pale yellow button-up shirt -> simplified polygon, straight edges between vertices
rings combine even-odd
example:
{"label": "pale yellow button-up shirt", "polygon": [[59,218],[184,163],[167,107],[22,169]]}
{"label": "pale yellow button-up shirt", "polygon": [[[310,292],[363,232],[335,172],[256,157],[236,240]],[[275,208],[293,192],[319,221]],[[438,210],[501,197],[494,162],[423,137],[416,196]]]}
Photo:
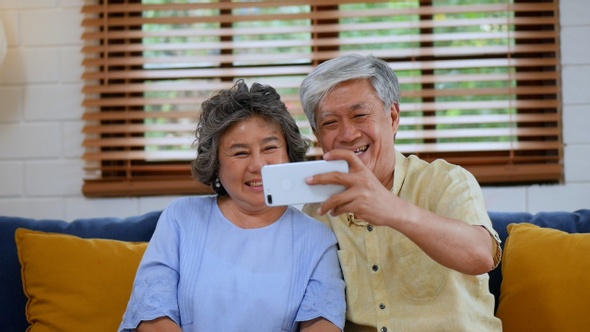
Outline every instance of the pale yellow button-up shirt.
{"label": "pale yellow button-up shirt", "polygon": [[[410,240],[394,229],[383,226],[373,226],[348,214],[332,217],[328,214],[321,216],[317,214],[318,204],[308,204],[303,209],[306,213],[323,222],[335,232],[339,243],[339,257],[346,283],[347,313],[346,331],[378,331],[382,332],[403,331],[501,331],[501,321],[494,316],[494,297],[489,291],[487,274],[476,276],[467,275],[447,268],[434,261]],[[480,186],[472,175],[464,169],[441,160],[428,163],[414,156],[407,158],[397,151],[392,193],[407,201],[440,215],[461,220],[467,223],[484,226],[499,243],[498,235],[493,229],[486,208]]]}

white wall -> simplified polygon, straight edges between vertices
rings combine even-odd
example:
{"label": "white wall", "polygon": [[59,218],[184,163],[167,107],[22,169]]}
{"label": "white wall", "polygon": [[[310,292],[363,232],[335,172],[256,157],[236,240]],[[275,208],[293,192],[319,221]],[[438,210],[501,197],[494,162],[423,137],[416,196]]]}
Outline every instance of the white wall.
{"label": "white wall", "polygon": [[[70,219],[99,216],[128,216],[163,208],[173,197],[160,197],[105,199],[86,199],[81,193],[83,173],[82,152],[82,99],[81,32],[80,23],[82,16],[79,9],[85,0],[0,0],[0,13],[8,38],[8,53],[4,63],[0,64],[0,215],[64,219]],[[590,0],[561,0],[561,38],[562,46],[564,151],[566,180],[564,185],[494,188],[483,188],[489,209],[499,211],[523,211],[572,210],[590,207],[590,135],[586,134],[586,128],[590,123],[590,90],[588,82],[590,75],[590,21],[585,18],[590,11]]]}
{"label": "white wall", "polygon": [[561,185],[528,186],[504,188],[483,188],[489,210],[518,211],[527,211],[531,212],[560,210],[571,211],[583,208],[590,208],[590,135],[587,130],[590,123],[590,88],[589,84],[590,70],[590,20],[586,19],[590,11],[590,0],[560,0],[562,88],[563,116],[565,184]]}

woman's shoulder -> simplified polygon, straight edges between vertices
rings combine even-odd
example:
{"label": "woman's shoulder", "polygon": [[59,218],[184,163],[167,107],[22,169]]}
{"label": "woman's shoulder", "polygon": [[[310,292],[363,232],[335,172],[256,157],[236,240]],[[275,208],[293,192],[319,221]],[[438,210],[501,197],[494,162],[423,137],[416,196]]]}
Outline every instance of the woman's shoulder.
{"label": "woman's shoulder", "polygon": [[216,202],[216,195],[201,195],[199,196],[189,196],[176,198],[169,203],[163,211],[163,215],[169,218],[178,219],[184,219],[183,217],[189,216],[202,215],[207,213]]}
{"label": "woman's shoulder", "polygon": [[306,214],[301,210],[296,207],[292,206],[288,206],[288,208],[291,212],[294,219],[299,220],[303,223],[307,223],[311,225],[323,225],[322,223],[310,216]]}
{"label": "woman's shoulder", "polygon": [[197,209],[204,206],[209,206],[216,201],[216,195],[201,195],[197,196],[188,196],[176,198],[170,202],[166,209],[177,209],[188,208]]}

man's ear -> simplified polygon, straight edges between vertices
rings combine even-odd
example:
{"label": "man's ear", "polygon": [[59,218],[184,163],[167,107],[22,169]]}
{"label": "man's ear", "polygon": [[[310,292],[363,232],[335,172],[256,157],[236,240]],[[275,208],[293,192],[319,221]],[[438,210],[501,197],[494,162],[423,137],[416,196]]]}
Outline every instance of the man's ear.
{"label": "man's ear", "polygon": [[394,102],[391,106],[389,112],[390,110],[390,115],[392,122],[392,128],[395,133],[397,132],[399,126],[400,116],[400,110],[398,102]]}
{"label": "man's ear", "polygon": [[312,128],[312,131],[317,141],[319,142],[320,139],[318,133],[315,128]]}
{"label": "man's ear", "polygon": [[323,147],[320,140],[320,137],[317,131],[315,131],[317,130],[312,128],[312,131],[316,139],[316,140],[318,147],[320,147],[325,154],[326,150]]}

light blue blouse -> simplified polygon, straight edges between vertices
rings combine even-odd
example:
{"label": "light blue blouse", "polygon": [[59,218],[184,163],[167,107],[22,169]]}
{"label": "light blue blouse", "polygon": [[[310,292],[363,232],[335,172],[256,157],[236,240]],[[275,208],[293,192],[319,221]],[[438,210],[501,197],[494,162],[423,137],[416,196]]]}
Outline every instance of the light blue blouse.
{"label": "light blue blouse", "polygon": [[224,217],[218,207],[215,195],[175,199],[163,212],[136,274],[132,294],[118,331],[128,331],[136,327],[142,321],[167,316],[179,324],[185,331],[298,331],[298,322],[323,317],[343,329],[345,318],[344,284],[337,256],[336,238],[326,226],[292,207],[288,208],[278,221],[266,227],[255,229],[240,229]]}

